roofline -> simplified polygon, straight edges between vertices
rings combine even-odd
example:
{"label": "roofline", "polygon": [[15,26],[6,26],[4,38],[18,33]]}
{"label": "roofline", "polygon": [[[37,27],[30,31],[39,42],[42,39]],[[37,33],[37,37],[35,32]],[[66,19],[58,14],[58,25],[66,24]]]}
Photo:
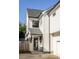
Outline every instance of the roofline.
{"label": "roofline", "polygon": [[42,13],[40,13],[38,17],[27,16],[30,18],[39,18]]}
{"label": "roofline", "polygon": [[[58,5],[60,5],[60,0],[54,5],[54,6],[47,9],[47,10],[35,9],[33,10],[41,10],[42,11],[38,17],[30,17],[28,14],[28,17],[31,18],[39,18],[41,15],[42,17],[42,12],[46,11],[44,12],[48,14],[52,11],[50,10],[52,10]],[[33,9],[31,8],[27,8],[27,13],[28,13],[28,9]]]}
{"label": "roofline", "polygon": [[[39,15],[38,17],[32,17],[28,15],[29,18],[39,18],[43,11],[44,11],[46,10],[38,9],[34,9],[32,10],[37,10],[42,11]],[[27,8],[27,12],[28,14],[28,9],[33,9],[31,8]]]}
{"label": "roofline", "polygon": [[35,17],[27,16],[30,18],[38,18],[40,17]]}
{"label": "roofline", "polygon": [[44,35],[42,34],[30,34],[33,35]]}
{"label": "roofline", "polygon": [[27,7],[27,11],[29,9],[38,10],[45,11],[41,9],[40,9],[28,8]]}
{"label": "roofline", "polygon": [[[46,12],[48,15],[51,11],[52,10],[58,5],[60,4],[60,0],[54,5],[54,6],[47,9],[43,11],[44,13],[45,14]],[[43,15],[43,13],[41,13],[39,17],[42,17]]]}
{"label": "roofline", "polygon": [[51,11],[52,10],[55,8],[56,8],[56,6],[60,5],[60,0],[55,4],[55,5],[47,10],[48,15]]}

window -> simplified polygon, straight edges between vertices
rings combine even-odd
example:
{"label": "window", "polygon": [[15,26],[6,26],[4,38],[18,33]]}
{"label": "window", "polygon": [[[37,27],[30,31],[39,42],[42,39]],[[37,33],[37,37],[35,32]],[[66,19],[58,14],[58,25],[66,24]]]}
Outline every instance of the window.
{"label": "window", "polygon": [[57,15],[55,14],[57,13],[53,13],[53,16]]}
{"label": "window", "polygon": [[33,20],[32,22],[32,24],[33,22],[32,27],[39,27],[39,21],[37,21]]}

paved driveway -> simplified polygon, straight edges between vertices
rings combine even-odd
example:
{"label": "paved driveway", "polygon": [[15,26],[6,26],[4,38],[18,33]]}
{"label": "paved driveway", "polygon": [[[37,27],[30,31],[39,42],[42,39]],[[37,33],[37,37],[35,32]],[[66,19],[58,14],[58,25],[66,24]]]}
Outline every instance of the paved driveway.
{"label": "paved driveway", "polygon": [[60,59],[58,57],[51,54],[19,54],[19,59]]}

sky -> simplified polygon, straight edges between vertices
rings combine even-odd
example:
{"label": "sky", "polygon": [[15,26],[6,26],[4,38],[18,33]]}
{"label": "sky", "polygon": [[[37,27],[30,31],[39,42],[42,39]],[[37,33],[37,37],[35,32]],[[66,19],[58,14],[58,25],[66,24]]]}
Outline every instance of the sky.
{"label": "sky", "polygon": [[46,10],[47,9],[55,4],[58,0],[19,0],[19,22],[21,23],[25,23],[26,19],[27,14],[26,16],[27,11],[26,13],[27,8],[36,9]]}

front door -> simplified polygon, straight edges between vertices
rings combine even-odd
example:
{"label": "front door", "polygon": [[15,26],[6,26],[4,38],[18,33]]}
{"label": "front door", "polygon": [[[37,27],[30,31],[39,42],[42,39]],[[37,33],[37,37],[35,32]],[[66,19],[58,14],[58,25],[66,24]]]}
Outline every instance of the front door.
{"label": "front door", "polygon": [[34,38],[34,50],[38,50],[38,38]]}

